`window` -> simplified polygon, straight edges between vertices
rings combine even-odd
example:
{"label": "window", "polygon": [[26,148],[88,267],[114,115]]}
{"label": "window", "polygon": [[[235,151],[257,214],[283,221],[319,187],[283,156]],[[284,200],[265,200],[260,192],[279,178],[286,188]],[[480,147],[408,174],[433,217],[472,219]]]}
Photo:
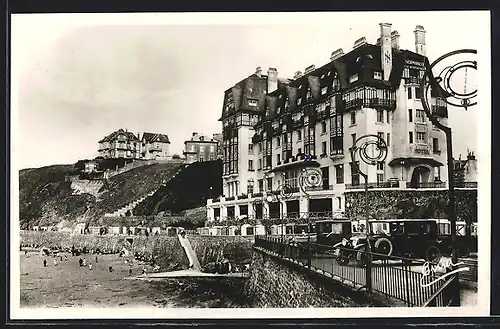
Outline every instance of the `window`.
{"label": "window", "polygon": [[262,143],[259,143],[258,146],[258,153],[262,153]]}
{"label": "window", "polygon": [[377,135],[379,140],[384,140],[384,133],[382,132],[378,132]]}
{"label": "window", "polygon": [[204,161],[204,157],[202,155],[199,159],[199,162],[203,162]]}
{"label": "window", "polygon": [[439,146],[439,142],[438,138],[433,138],[433,153],[435,154],[439,154],[440,152]]}
{"label": "window", "polygon": [[413,144],[413,132],[409,132],[409,143],[412,144]]}
{"label": "window", "polygon": [[382,123],[384,122],[384,110],[377,110],[377,122]]}
{"label": "window", "polygon": [[407,91],[408,97],[408,99],[412,99],[412,88],[410,87],[409,86]]}
{"label": "window", "polygon": [[261,192],[261,194],[264,190],[263,183],[264,185],[263,180],[264,179],[260,179],[258,180],[259,188],[259,192]]}
{"label": "window", "polygon": [[298,148],[298,154],[302,154],[302,149],[300,148]]}
{"label": "window", "polygon": [[416,122],[421,122],[421,123],[425,122],[425,116],[426,116],[424,111],[422,110],[416,110]]}
{"label": "window", "polygon": [[356,142],[356,133],[352,133],[354,134],[351,134],[352,140],[352,147],[354,147]]}
{"label": "window", "polygon": [[273,181],[271,177],[270,177],[266,179],[268,180],[267,181],[266,183],[267,187],[267,191],[271,191],[273,187]]}
{"label": "window", "polygon": [[302,98],[298,98],[297,103],[297,105],[301,105],[302,101]]}
{"label": "window", "polygon": [[351,183],[353,186],[357,186],[360,185],[360,176],[357,166],[359,166],[359,162],[355,162],[357,163],[350,163],[351,171]]}
{"label": "window", "polygon": [[375,71],[373,74],[373,78],[376,80],[382,80],[382,73],[378,71]]}
{"label": "window", "polygon": [[384,162],[380,161],[378,162],[377,163],[377,170],[382,171],[384,170]]}
{"label": "window", "polygon": [[253,171],[254,170],[253,165],[253,160],[248,160],[248,169],[249,171]]}
{"label": "window", "polygon": [[420,99],[420,89],[421,88],[417,87],[415,89],[415,99]]}
{"label": "window", "polygon": [[248,146],[248,150],[249,154],[253,154],[253,144],[249,144]]}
{"label": "window", "polygon": [[298,130],[297,133],[298,142],[299,141],[303,140],[302,139],[302,130]]}
{"label": "window", "polygon": [[248,103],[249,106],[257,106],[257,100],[249,100]]}
{"label": "window", "polygon": [[344,174],[343,165],[337,165],[335,166],[336,178],[336,183],[339,184],[343,184],[344,182]]}
{"label": "window", "polygon": [[377,173],[377,183],[383,182],[384,180],[384,174],[382,173]]}
{"label": "window", "polygon": [[259,159],[258,162],[258,170],[261,170],[262,168],[262,159]]}
{"label": "window", "polygon": [[322,154],[320,155],[326,155],[327,153],[327,142],[325,141],[323,142],[322,143]]}
{"label": "window", "polygon": [[327,87],[323,87],[321,90],[321,95],[325,95],[327,92]]}
{"label": "window", "polygon": [[322,129],[322,134],[325,134],[327,131],[327,125],[325,121],[323,121],[321,125]]}
{"label": "window", "polygon": [[253,194],[254,191],[253,180],[249,180],[247,184],[247,193],[248,195]]}
{"label": "window", "polygon": [[387,111],[386,114],[386,121],[389,125],[390,121],[390,116],[391,112],[389,111]]}
{"label": "window", "polygon": [[312,98],[312,94],[310,90],[307,91],[306,99],[308,99]]}
{"label": "window", "polygon": [[349,83],[353,83],[357,81],[358,79],[358,74],[355,74],[349,77]]}
{"label": "window", "polygon": [[386,143],[389,149],[390,145],[390,133],[387,133],[387,136]]}
{"label": "window", "polygon": [[277,154],[276,156],[277,160],[277,164],[280,164],[281,163],[281,159],[280,154]]}
{"label": "window", "polygon": [[280,137],[277,137],[276,140],[277,147],[279,147],[281,143],[281,141]]}
{"label": "window", "polygon": [[356,123],[356,112],[354,111],[352,111],[350,115],[351,119],[351,125],[355,125]]}
{"label": "window", "polygon": [[417,143],[425,143],[425,141],[426,137],[424,132],[417,132],[416,135]]}
{"label": "window", "polygon": [[413,122],[413,114],[412,109],[408,109],[408,114],[409,122]]}

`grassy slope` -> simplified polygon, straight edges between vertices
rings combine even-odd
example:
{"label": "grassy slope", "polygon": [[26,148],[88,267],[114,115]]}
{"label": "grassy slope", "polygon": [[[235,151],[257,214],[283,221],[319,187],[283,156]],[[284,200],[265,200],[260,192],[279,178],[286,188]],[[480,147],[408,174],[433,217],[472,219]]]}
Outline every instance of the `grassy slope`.
{"label": "grassy slope", "polygon": [[105,213],[116,210],[121,206],[137,199],[151,191],[157,189],[162,182],[169,179],[179,168],[179,164],[166,163],[168,164],[157,164],[136,168],[111,178],[109,184],[109,189],[104,191],[100,197],[101,201],[97,202],[95,197],[88,195],[72,196],[71,183],[64,181],[64,177],[73,170],[72,165],[58,165],[32,169],[21,170],[19,175],[20,191],[19,195],[20,203],[20,218],[21,228],[28,228],[34,225],[48,225],[57,223],[64,219],[74,222],[82,219],[88,208],[87,217],[96,220]]}

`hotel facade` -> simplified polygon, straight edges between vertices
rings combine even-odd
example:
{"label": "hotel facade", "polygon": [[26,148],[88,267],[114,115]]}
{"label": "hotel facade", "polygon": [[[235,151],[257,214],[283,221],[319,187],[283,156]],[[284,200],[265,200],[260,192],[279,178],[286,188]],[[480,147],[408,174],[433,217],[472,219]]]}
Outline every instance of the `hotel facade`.
{"label": "hotel facade", "polygon": [[[329,212],[334,216],[342,216],[345,210],[344,191],[364,188],[364,181],[353,167],[350,150],[357,138],[367,134],[378,135],[389,146],[386,160],[370,166],[356,159],[361,170],[367,174],[370,188],[409,189],[446,187],[447,176],[445,135],[428,120],[421,104],[419,84],[424,74],[426,59],[425,29],[418,25],[414,31],[415,51],[399,49],[399,33],[391,30],[391,23],[380,23],[380,36],[375,45],[367,43],[366,38],[356,39],[353,49],[346,54],[341,48],[333,52],[328,63],[319,68],[312,65],[290,79],[279,78],[277,69],[270,67],[265,75],[259,66],[256,72],[225,91],[221,119],[223,126],[223,196],[207,200],[207,216],[209,221],[246,217],[251,218],[280,217],[309,212]],[[299,189],[299,177],[304,168],[312,168],[321,172],[321,183],[304,193]],[[293,193],[280,202],[263,202],[253,206],[255,200],[264,198],[284,184],[291,186]],[[444,101],[431,95],[430,100],[432,110],[443,124],[447,124],[447,107]]]}

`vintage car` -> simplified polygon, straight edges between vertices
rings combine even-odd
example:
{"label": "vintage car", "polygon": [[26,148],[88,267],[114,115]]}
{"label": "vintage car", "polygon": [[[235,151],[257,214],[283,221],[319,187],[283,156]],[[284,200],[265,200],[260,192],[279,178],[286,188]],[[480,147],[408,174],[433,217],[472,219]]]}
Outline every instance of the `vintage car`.
{"label": "vintage car", "polygon": [[316,224],[317,248],[321,251],[325,252],[338,243],[344,238],[349,238],[353,235],[352,228],[352,224],[350,220],[344,219],[331,219],[329,220],[325,220],[317,221]]}
{"label": "vintage car", "polygon": [[423,259],[434,262],[438,261],[444,253],[447,255],[451,253],[451,240],[450,236],[440,235],[438,231],[438,226],[436,220],[424,219],[393,219],[389,220],[378,220],[370,222],[370,231],[369,240],[366,234],[353,236],[347,241],[341,242],[336,245],[336,253],[339,263],[344,264],[353,258],[362,265],[366,265],[369,259],[367,252],[367,242],[369,241],[372,254],[372,261],[384,258],[382,255],[403,257],[409,259]]}

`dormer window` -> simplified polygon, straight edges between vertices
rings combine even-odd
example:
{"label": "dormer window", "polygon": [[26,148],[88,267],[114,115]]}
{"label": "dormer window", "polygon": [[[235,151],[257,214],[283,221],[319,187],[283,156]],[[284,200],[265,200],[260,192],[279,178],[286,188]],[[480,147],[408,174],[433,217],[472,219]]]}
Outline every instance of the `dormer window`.
{"label": "dormer window", "polygon": [[356,61],[358,64],[361,60],[361,57],[357,57]]}
{"label": "dormer window", "polygon": [[382,80],[382,72],[378,71],[375,71],[373,74],[373,78],[376,80]]}
{"label": "dormer window", "polygon": [[331,71],[329,71],[327,75],[330,76],[331,75]]}
{"label": "dormer window", "polygon": [[308,99],[310,99],[312,96],[312,94],[310,90],[308,90],[306,97]]}
{"label": "dormer window", "polygon": [[304,86],[301,85],[299,85],[298,89],[300,89]]}
{"label": "dormer window", "polygon": [[284,106],[286,110],[289,106],[288,98],[285,102]]}
{"label": "dormer window", "polygon": [[325,74],[322,74],[320,78],[320,79],[324,79],[325,78]]}
{"label": "dormer window", "polygon": [[248,105],[251,106],[257,106],[257,100],[248,100]]}
{"label": "dormer window", "polygon": [[282,99],[282,95],[280,93],[279,98],[280,99]]}
{"label": "dormer window", "polygon": [[327,87],[326,86],[322,88],[321,91],[321,95],[325,95],[327,92]]}
{"label": "dormer window", "polygon": [[301,105],[302,101],[302,98],[298,98],[297,103],[297,105]]}
{"label": "dormer window", "polygon": [[355,74],[350,76],[349,79],[349,83],[352,83],[357,81],[358,79],[358,75],[357,73]]}

